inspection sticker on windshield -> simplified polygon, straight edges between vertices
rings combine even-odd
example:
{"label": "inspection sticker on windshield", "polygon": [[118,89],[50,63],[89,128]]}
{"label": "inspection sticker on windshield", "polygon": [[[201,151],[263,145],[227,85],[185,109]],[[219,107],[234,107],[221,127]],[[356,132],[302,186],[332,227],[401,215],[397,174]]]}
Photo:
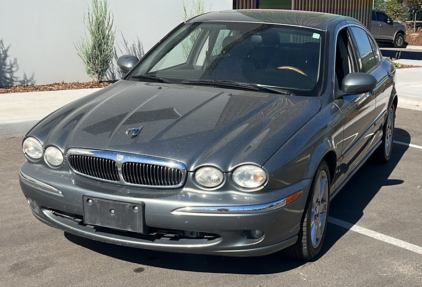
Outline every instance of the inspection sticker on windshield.
{"label": "inspection sticker on windshield", "polygon": [[316,33],[313,33],[313,34],[312,38],[317,39],[321,38],[320,37],[320,34]]}

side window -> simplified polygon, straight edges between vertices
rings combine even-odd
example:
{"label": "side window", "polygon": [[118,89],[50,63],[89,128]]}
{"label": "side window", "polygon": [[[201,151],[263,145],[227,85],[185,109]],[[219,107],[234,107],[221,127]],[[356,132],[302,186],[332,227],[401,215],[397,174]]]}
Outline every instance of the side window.
{"label": "side window", "polygon": [[203,29],[199,28],[178,44],[164,57],[149,71],[154,72],[161,69],[165,69],[184,64],[187,62],[188,58],[191,53],[195,43],[197,39],[203,30]]}
{"label": "side window", "polygon": [[373,39],[374,38],[368,37],[369,38],[372,49],[375,56],[376,63],[381,62],[382,58],[382,55],[377,44],[376,43]]}
{"label": "side window", "polygon": [[216,56],[220,54],[223,48],[223,45],[224,39],[232,33],[232,31],[228,30],[221,29],[218,35],[213,48],[212,51],[211,56]]}
{"label": "side window", "polygon": [[338,88],[340,88],[344,77],[350,73],[355,72],[355,63],[351,46],[349,34],[347,28],[340,31],[338,35],[336,46],[335,72],[338,85]]}
{"label": "side window", "polygon": [[378,21],[377,18],[377,13],[374,11],[372,11],[372,21]]}
{"label": "side window", "polygon": [[357,27],[351,27],[351,31],[354,37],[355,47],[359,54],[359,59],[358,57],[360,72],[367,72],[369,71],[378,64],[379,60],[378,56],[375,55],[369,39],[367,33],[363,30]]}
{"label": "side window", "polygon": [[389,17],[385,14],[383,13],[378,13],[378,21],[385,22],[386,22]]}
{"label": "side window", "polygon": [[198,68],[204,66],[207,55],[208,50],[209,46],[209,38],[208,36],[202,47],[195,63],[195,67]]}

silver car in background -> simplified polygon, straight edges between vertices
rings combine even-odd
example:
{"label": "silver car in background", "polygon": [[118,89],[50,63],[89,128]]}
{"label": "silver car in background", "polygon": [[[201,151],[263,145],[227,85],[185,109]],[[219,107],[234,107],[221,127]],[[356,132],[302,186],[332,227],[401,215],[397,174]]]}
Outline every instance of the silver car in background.
{"label": "silver car in background", "polygon": [[372,10],[372,21],[371,32],[375,39],[379,42],[388,42],[392,43],[395,47],[400,48],[404,46],[406,37],[406,32],[405,26],[399,23],[393,21],[385,12],[378,10]]}

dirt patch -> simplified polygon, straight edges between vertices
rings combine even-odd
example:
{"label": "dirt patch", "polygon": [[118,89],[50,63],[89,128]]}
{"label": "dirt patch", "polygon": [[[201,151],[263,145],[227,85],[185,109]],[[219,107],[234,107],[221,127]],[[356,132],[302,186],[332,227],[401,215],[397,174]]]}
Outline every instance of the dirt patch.
{"label": "dirt patch", "polygon": [[408,45],[417,46],[422,46],[422,28],[418,28],[415,34],[414,31],[413,26],[411,27],[410,28],[408,24],[406,31],[406,43],[407,41]]}
{"label": "dirt patch", "polygon": [[399,63],[394,63],[394,64],[397,69],[406,68],[421,68],[421,66],[407,65]]}
{"label": "dirt patch", "polygon": [[103,88],[109,86],[116,81],[106,81],[101,83],[93,82],[85,82],[79,83],[81,82],[65,83],[56,83],[44,85],[22,86],[4,87],[0,89],[0,94],[5,93],[16,93],[31,92],[48,91],[67,90],[82,89],[99,88]]}

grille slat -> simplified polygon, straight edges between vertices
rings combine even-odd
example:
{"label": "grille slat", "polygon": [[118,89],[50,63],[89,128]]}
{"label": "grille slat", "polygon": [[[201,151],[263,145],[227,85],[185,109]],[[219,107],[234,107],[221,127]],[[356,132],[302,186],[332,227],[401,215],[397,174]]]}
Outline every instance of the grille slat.
{"label": "grille slat", "polygon": [[[156,187],[176,187],[181,185],[184,178],[184,170],[181,170],[180,167],[174,168],[163,165],[138,162],[128,162],[118,163],[112,159],[95,156],[76,154],[70,154],[68,156],[68,160],[71,167],[77,172],[88,176],[115,182],[125,183],[137,185]],[[122,180],[119,174],[118,165],[119,163],[121,166],[121,172]]]}
{"label": "grille slat", "polygon": [[175,168],[171,168],[162,166],[140,163],[129,162],[123,164],[122,168],[124,181],[133,184],[137,184],[151,186],[172,186],[179,185],[183,179],[180,175],[177,180],[171,180],[175,173],[182,175],[181,171]]}
{"label": "grille slat", "polygon": [[69,155],[69,162],[73,169],[80,173],[90,176],[107,180],[115,181],[119,181],[119,177],[117,168],[116,164],[113,160],[87,156],[79,155]]}

